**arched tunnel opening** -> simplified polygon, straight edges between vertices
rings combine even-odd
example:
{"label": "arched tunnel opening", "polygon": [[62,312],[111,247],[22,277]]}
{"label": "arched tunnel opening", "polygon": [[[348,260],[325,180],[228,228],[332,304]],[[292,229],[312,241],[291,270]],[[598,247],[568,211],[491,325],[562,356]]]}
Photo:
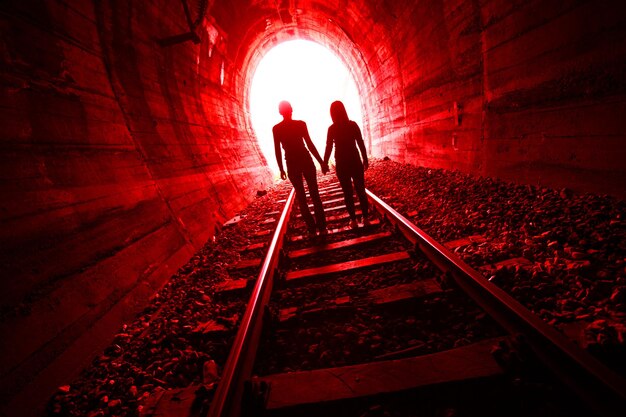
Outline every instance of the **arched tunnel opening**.
{"label": "arched tunnel opening", "polygon": [[309,1],[189,0],[111,1],[4,1],[0,7],[2,100],[1,226],[1,305],[0,396],[4,415],[40,415],[49,397],[88,364],[136,314],[146,308],[157,291],[234,217],[274,182],[274,174],[256,139],[249,107],[253,70],[273,47],[292,40],[314,41],[341,59],[356,83],[361,104],[363,135],[369,156],[411,166],[457,172],[475,178],[492,178],[525,186],[610,196],[620,201],[626,196],[626,127],[622,116],[626,108],[626,14],[621,1],[534,1],[526,2],[425,0]]}
{"label": "arched tunnel opening", "polygon": [[[290,102],[295,110],[294,117],[306,121],[308,129],[316,149],[323,153],[326,141],[327,129],[332,123],[329,111],[329,104],[339,99],[345,106],[348,113],[358,124],[362,125],[362,110],[357,87],[350,72],[340,59],[327,49],[314,42],[299,40],[279,44],[269,51],[255,69],[247,71],[253,75],[249,96],[251,122],[262,152],[268,164],[276,175],[279,171],[276,163],[272,127],[281,120],[278,110],[278,103],[283,100]],[[335,162],[332,157],[331,164]]]}

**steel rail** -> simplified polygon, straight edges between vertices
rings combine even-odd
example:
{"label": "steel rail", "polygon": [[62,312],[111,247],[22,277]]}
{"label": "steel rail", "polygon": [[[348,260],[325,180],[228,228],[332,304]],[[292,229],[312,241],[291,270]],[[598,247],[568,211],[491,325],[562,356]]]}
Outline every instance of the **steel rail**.
{"label": "steel rail", "polygon": [[278,222],[245,313],[226,362],[222,376],[209,409],[207,417],[215,417],[238,416],[241,412],[242,402],[245,382],[250,379],[262,328],[263,315],[272,290],[274,274],[277,267],[287,225],[294,200],[294,190],[292,189]]}
{"label": "steel rail", "polygon": [[603,416],[622,416],[626,406],[626,380],[614,372],[522,305],[502,290],[487,280],[484,276],[468,265],[448,249],[436,241],[370,191],[366,190],[368,196],[380,214],[393,224],[419,249],[441,269],[451,275],[459,286],[465,291],[501,325],[512,334],[521,334],[532,351],[573,391],[582,398],[593,411]]}

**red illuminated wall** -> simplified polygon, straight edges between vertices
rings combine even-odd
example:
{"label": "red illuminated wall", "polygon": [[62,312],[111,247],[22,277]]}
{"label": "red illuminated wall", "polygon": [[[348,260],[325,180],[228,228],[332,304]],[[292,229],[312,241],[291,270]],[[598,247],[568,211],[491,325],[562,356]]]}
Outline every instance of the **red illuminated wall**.
{"label": "red illuminated wall", "polygon": [[248,124],[245,108],[233,86],[239,70],[226,64],[228,73],[221,84],[221,65],[226,62],[223,35],[199,31],[203,41],[162,48],[154,40],[181,33],[185,22],[180,2],[80,1],[66,2],[48,1],[3,3],[2,36],[2,92],[0,132],[2,143],[2,201],[1,220],[2,258],[0,390],[3,405],[10,397],[27,404],[38,391],[37,382],[55,379],[60,384],[105,343],[123,322],[132,318],[169,276],[214,234],[214,230],[254,197],[256,190],[266,188],[271,179]]}
{"label": "red illuminated wall", "polygon": [[394,128],[378,136],[390,139],[378,148],[393,158],[425,166],[458,169],[475,174],[494,176],[518,182],[573,188],[580,191],[606,192],[626,197],[626,147],[624,143],[626,128],[622,115],[626,112],[626,8],[623,2],[563,1],[420,1],[407,5],[394,2],[395,28],[403,28],[391,32],[398,65],[402,70],[403,102],[395,108]]}
{"label": "red illuminated wall", "polygon": [[[110,339],[112,333],[146,303],[147,298],[229,218],[272,180],[250,129],[246,102],[252,70],[264,52],[282,40],[298,37],[316,40],[336,52],[351,69],[361,90],[367,143],[372,155],[432,167],[441,167],[522,182],[626,196],[626,135],[626,14],[622,2],[474,0],[370,1],[213,1],[196,31],[200,41],[161,47],[158,40],[189,31],[180,0],[108,1],[13,1],[0,4],[0,75],[2,79],[0,138],[2,142],[0,234],[2,238],[0,398],[8,409],[66,380]],[[193,21],[202,2],[190,0]]]}

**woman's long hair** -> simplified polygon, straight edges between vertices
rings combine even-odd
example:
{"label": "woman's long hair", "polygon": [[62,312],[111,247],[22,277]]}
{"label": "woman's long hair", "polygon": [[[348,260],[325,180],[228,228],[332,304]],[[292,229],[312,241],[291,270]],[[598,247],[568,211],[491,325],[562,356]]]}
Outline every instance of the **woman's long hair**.
{"label": "woman's long hair", "polygon": [[345,107],[341,101],[336,101],[331,104],[330,108],[330,112],[333,123],[337,123],[349,121],[349,119]]}

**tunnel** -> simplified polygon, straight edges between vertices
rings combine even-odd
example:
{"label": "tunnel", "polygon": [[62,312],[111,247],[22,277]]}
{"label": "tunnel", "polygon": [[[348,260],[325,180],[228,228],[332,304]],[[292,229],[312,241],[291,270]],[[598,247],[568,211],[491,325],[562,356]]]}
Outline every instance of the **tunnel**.
{"label": "tunnel", "polygon": [[364,136],[369,155],[417,166],[459,171],[477,177],[492,177],[518,183],[610,195],[623,199],[626,195],[626,8],[622,1],[380,0],[339,1],[317,0],[141,0],[32,0],[2,2],[1,12],[2,140],[2,253],[2,304],[0,371],[3,415],[38,415],[51,392],[85,366],[195,252],[218,234],[225,223],[274,181],[250,123],[249,90],[254,70],[267,51],[284,41],[302,39],[319,43],[340,57],[356,81],[362,105]]}

